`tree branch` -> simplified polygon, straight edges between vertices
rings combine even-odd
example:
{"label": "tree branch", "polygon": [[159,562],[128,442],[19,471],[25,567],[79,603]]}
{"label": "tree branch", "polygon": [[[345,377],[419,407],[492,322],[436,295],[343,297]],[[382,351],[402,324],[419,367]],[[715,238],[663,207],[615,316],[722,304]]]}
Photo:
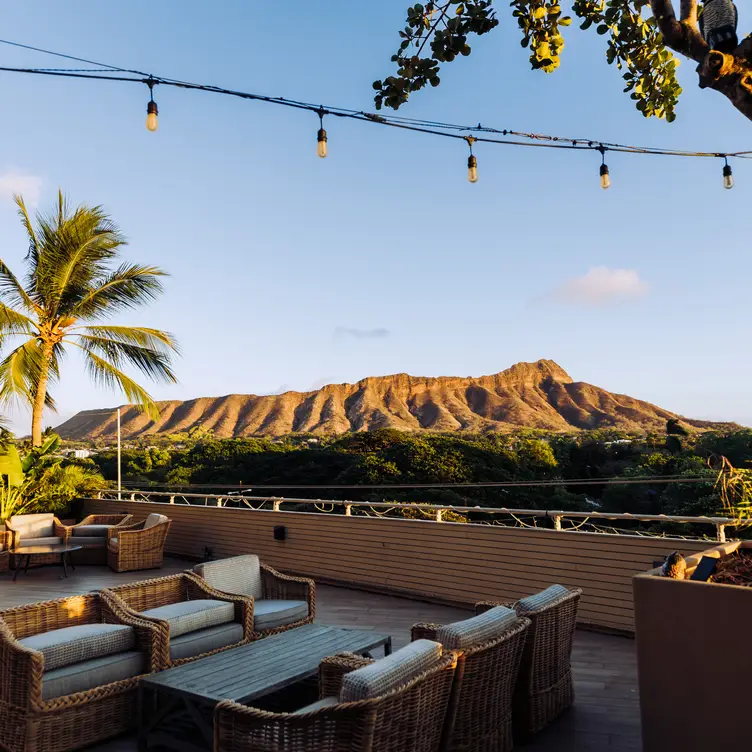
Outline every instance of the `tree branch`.
{"label": "tree branch", "polygon": [[711,88],[726,96],[737,109],[752,121],[752,40],[748,37],[741,42],[731,55],[715,50],[710,50],[699,31],[697,16],[697,0],[681,0],[681,21],[676,18],[672,0],[650,0],[654,16],[666,46],[698,63],[699,84],[701,88]]}

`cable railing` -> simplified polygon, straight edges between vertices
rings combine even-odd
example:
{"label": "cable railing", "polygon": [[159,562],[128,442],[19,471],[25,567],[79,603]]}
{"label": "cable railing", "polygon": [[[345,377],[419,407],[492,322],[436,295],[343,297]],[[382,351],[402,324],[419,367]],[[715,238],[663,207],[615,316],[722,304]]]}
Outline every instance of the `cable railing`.
{"label": "cable railing", "polygon": [[[581,531],[608,534],[625,534],[662,535],[661,531],[642,531],[611,526],[604,528],[599,522],[608,521],[623,525],[641,523],[655,526],[662,525],[705,526],[715,528],[715,541],[726,542],[726,528],[737,526],[737,520],[729,517],[618,513],[614,512],[525,509],[517,508],[447,505],[419,502],[380,502],[225,494],[187,493],[106,489],[95,492],[95,499],[220,507],[281,512],[297,512],[291,506],[313,506],[317,512],[325,514],[340,513],[346,516],[361,515],[383,517],[398,511],[401,517],[417,514],[422,518],[438,523],[455,521],[485,524],[477,519],[468,519],[471,515],[489,516],[492,524],[504,525],[503,516],[513,520],[512,527],[539,527],[538,522],[550,529],[565,532]],[[684,537],[700,538],[709,536],[691,534]],[[683,537],[673,533],[670,537]]]}

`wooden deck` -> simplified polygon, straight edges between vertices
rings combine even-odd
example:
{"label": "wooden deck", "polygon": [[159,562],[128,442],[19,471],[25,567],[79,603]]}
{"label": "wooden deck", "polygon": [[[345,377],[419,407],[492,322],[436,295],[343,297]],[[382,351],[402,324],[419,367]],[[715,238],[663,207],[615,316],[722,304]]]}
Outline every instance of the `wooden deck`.
{"label": "wooden deck", "polygon": [[[576,690],[576,706],[524,748],[529,752],[627,752],[641,749],[635,650],[634,640],[579,630],[575,638],[573,661]],[[421,621],[442,623],[467,617],[468,611],[407,599],[321,585],[317,589],[317,620],[324,624],[365,629],[392,635],[395,649],[407,643],[411,624]],[[46,567],[19,574],[18,580],[14,585],[9,574],[0,575],[0,609],[82,593],[101,588],[182,571],[188,564],[169,558],[161,571],[116,574],[105,567],[79,566],[66,581],[59,578],[59,569]],[[135,742],[130,739],[120,739],[95,748],[97,752],[136,752]]]}

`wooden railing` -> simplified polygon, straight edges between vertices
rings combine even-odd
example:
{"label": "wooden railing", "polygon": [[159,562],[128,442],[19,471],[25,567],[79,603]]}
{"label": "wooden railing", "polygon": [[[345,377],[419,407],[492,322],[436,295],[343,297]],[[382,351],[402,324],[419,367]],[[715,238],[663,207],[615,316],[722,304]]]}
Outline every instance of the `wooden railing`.
{"label": "wooden railing", "polygon": [[[84,500],[85,513],[128,512],[143,520],[151,511],[165,514],[173,520],[166,548],[170,554],[196,559],[255,553],[265,562],[284,571],[307,575],[319,580],[443,602],[468,604],[481,600],[509,601],[523,597],[554,583],[584,588],[579,617],[581,625],[625,632],[633,632],[632,576],[653,567],[674,549],[688,555],[712,546],[708,541],[624,534],[612,535],[568,530],[448,522],[443,516],[425,520],[282,510],[291,499],[269,499],[272,509],[231,508],[223,502],[237,497],[214,497],[214,504],[188,504],[168,495],[148,494],[150,500],[101,498]],[[718,525],[716,518],[678,518],[688,522]],[[328,502],[356,506],[358,502]],[[580,513],[561,512],[562,516],[571,517]],[[539,514],[540,510],[516,510]],[[311,499],[294,502],[310,504]]]}

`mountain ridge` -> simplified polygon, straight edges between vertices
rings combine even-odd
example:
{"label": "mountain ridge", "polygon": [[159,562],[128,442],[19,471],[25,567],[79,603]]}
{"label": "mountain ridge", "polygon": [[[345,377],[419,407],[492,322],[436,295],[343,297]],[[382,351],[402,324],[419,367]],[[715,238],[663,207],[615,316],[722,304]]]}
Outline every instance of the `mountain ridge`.
{"label": "mountain ridge", "polygon": [[[288,391],[275,395],[232,394],[214,398],[201,397],[186,401],[170,400],[157,402],[161,415],[156,423],[132,405],[121,406],[121,429],[123,438],[183,432],[199,425],[212,430],[217,437],[263,436],[276,437],[293,433],[332,434],[388,428],[414,432],[427,431],[442,432],[465,431],[484,433],[525,427],[559,431],[611,428],[626,430],[662,430],[669,418],[680,418],[689,426],[700,429],[722,424],[685,418],[647,402],[581,382],[575,382],[564,369],[552,360],[541,359],[533,363],[518,363],[498,373],[477,377],[415,377],[406,373],[366,377],[355,383],[329,384],[312,391]],[[55,428],[63,439],[108,439],[116,436],[116,407],[81,411]]]}

